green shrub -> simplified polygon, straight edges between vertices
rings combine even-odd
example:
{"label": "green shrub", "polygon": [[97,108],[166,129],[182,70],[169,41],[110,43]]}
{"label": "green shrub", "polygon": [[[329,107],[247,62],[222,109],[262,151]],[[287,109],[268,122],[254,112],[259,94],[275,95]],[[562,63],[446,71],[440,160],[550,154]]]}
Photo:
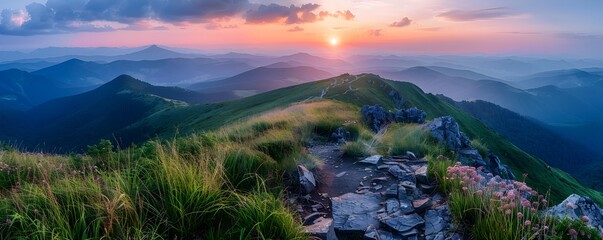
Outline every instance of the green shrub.
{"label": "green shrub", "polygon": [[264,153],[242,147],[237,150],[232,150],[227,153],[224,159],[223,165],[224,167],[225,175],[230,184],[236,189],[249,191],[258,186],[262,181],[271,179],[271,173],[278,171],[276,162]]}
{"label": "green shrub", "polygon": [[308,239],[308,235],[304,233],[302,228],[301,223],[297,222],[287,207],[283,203],[279,196],[275,196],[269,193],[261,192],[257,192],[249,195],[242,195],[238,194],[234,196],[234,199],[236,207],[232,209],[232,217],[235,222],[235,226],[232,233],[233,237],[241,239]]}
{"label": "green shrub", "polygon": [[341,126],[341,122],[328,119],[322,119],[317,122],[313,124],[313,133],[321,137],[327,138],[328,139],[330,138],[332,133],[336,131],[335,130]]}
{"label": "green shrub", "polygon": [[485,159],[487,158],[488,151],[489,151],[487,146],[479,140],[475,139],[473,140],[472,140],[471,144],[477,151],[478,149],[478,153]]}
{"label": "green shrub", "polygon": [[425,130],[421,127],[417,125],[405,125],[394,129],[394,133],[392,135],[392,145],[390,149],[390,155],[402,155],[406,153],[406,151],[410,151],[417,155],[417,157],[421,157],[427,155],[430,147],[428,143],[428,136]]}
{"label": "green shrub", "polygon": [[347,142],[343,145],[342,149],[343,153],[343,156],[348,157],[355,158],[368,156],[370,154],[365,143],[360,141],[356,141],[352,142]]}
{"label": "green shrub", "polygon": [[255,142],[256,149],[266,154],[278,162],[282,164],[287,164],[284,162],[291,159],[287,159],[301,150],[301,143],[296,139],[291,131],[279,130],[273,130],[269,131]]}

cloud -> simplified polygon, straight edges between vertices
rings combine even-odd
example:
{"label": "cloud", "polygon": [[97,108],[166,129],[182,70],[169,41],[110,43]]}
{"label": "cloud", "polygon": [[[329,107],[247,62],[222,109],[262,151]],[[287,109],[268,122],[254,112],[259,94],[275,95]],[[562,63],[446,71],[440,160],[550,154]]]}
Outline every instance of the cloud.
{"label": "cloud", "polygon": [[337,16],[341,16],[343,19],[348,20],[352,20],[356,17],[355,16],[350,10],[345,10],[347,11],[338,11],[336,12]]}
{"label": "cloud", "polygon": [[239,28],[237,27],[239,26],[232,24],[228,25],[224,25],[217,22],[212,22],[205,24],[205,28],[209,30],[229,29]]}
{"label": "cloud", "polygon": [[292,28],[287,30],[289,32],[297,32],[304,31],[304,29],[298,26],[296,26]]}
{"label": "cloud", "polygon": [[300,6],[290,5],[289,7],[277,4],[272,4],[266,5],[262,4],[256,9],[248,10],[245,16],[246,23],[251,24],[265,24],[274,23],[297,24],[311,23],[324,20],[327,17],[334,17],[336,18],[341,17],[346,20],[351,20],[355,17],[350,10],[342,11],[338,11],[333,13],[326,11],[322,11],[315,13],[321,6],[318,4],[307,3]]}
{"label": "cloud", "polygon": [[409,26],[412,22],[412,20],[407,17],[405,17],[400,20],[401,21],[393,22],[391,25],[390,23],[390,27],[404,27]]}
{"label": "cloud", "polygon": [[[96,27],[93,23],[99,21],[111,22],[129,25],[137,22],[151,19],[177,25],[183,23],[197,23],[210,22],[215,19],[232,17],[242,12],[250,6],[248,0],[174,0],[170,1],[162,0],[48,0],[46,4],[34,3],[27,5],[25,11],[3,10],[0,15],[0,34],[11,35],[25,35],[48,34],[82,31],[96,31],[117,30],[110,26]],[[132,28],[138,28],[135,26],[128,26],[123,29]]]}
{"label": "cloud", "polygon": [[438,15],[438,17],[442,17],[451,21],[471,21],[482,20],[515,16],[519,14],[506,7],[495,7],[497,8],[492,8],[476,10],[453,10],[447,11]]}
{"label": "cloud", "polygon": [[381,36],[383,32],[382,33],[382,29],[371,29],[366,32],[371,36],[376,37],[377,37]]}

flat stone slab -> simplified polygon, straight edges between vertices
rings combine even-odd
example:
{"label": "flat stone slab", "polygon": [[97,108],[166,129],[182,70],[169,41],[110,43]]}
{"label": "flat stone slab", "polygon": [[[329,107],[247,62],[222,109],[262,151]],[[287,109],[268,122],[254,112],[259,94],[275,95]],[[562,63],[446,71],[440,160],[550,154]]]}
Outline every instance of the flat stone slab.
{"label": "flat stone slab", "polygon": [[382,220],[383,223],[392,229],[400,233],[403,233],[408,232],[412,230],[425,224],[425,221],[417,214],[409,214]]}
{"label": "flat stone slab", "polygon": [[364,194],[348,193],[341,196],[331,198],[332,206],[332,211],[334,222],[334,228],[336,232],[347,234],[359,234],[363,235],[368,226],[371,225],[378,227],[380,223],[375,217],[378,211],[382,208],[380,203],[382,199],[380,194],[370,193]]}
{"label": "flat stone slab", "polygon": [[337,240],[337,238],[334,231],[333,224],[333,219],[331,218],[323,218],[321,217],[314,222],[314,224],[305,227],[304,231],[309,234],[320,239],[325,240]]}
{"label": "flat stone slab", "polygon": [[406,169],[404,169],[397,165],[393,165],[393,166],[389,168],[388,172],[399,180],[402,181],[408,181],[414,183],[416,182],[416,179],[413,172]]}
{"label": "flat stone slab", "polygon": [[430,198],[423,198],[421,199],[415,200],[412,202],[413,208],[414,206],[415,211],[421,213],[428,209],[432,205],[431,200]]}
{"label": "flat stone slab", "polygon": [[381,160],[383,156],[381,155],[372,155],[358,162],[362,163],[366,163],[375,165]]}

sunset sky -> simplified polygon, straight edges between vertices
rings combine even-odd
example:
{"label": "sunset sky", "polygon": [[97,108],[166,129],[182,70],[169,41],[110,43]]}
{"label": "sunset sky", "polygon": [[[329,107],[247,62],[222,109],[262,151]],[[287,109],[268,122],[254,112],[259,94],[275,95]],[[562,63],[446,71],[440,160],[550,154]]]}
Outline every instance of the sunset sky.
{"label": "sunset sky", "polygon": [[603,0],[487,0],[318,0],[312,1],[214,0],[3,0],[0,5],[0,50],[25,50],[51,46],[83,47],[160,45],[199,49],[204,52],[292,53],[302,51],[314,53],[349,55],[356,54],[474,54],[548,56],[597,57],[603,56]]}

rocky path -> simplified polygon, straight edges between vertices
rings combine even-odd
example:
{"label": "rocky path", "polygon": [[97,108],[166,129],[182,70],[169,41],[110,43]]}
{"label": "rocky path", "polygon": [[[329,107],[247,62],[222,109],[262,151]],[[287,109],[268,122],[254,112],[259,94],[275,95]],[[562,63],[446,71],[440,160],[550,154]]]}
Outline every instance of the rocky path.
{"label": "rocky path", "polygon": [[338,144],[327,144],[314,146],[308,149],[310,153],[324,162],[315,172],[317,187],[313,192],[306,196],[310,202],[320,202],[324,209],[314,209],[307,211],[299,209],[303,216],[307,231],[322,239],[453,239],[454,235],[447,232],[451,225],[451,218],[442,196],[435,192],[435,186],[429,183],[427,177],[427,161],[423,159],[417,159],[411,154],[389,158],[374,156],[366,160],[347,159],[343,158]]}

